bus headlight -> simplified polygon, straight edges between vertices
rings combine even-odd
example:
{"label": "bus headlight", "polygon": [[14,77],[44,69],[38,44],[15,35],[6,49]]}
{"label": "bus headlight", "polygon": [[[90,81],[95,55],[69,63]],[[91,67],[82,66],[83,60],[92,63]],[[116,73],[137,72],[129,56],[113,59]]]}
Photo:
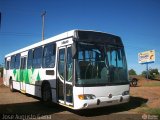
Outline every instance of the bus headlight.
{"label": "bus headlight", "polygon": [[80,94],[82,95],[78,95],[78,98],[81,100],[86,100],[95,99],[97,97],[95,95],[91,94]]}
{"label": "bus headlight", "polygon": [[124,91],[122,94],[122,96],[127,95],[129,95],[129,91]]}

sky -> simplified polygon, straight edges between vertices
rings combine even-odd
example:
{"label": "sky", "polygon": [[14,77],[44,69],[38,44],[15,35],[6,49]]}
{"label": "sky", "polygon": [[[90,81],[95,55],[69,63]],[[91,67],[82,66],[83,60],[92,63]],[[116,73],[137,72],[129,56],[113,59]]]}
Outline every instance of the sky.
{"label": "sky", "polygon": [[4,63],[4,56],[9,53],[19,49],[35,43],[41,41],[42,21],[41,13],[46,10],[45,21],[45,39],[64,32],[74,29],[94,30],[114,34],[120,36],[123,41],[125,49],[128,65],[128,69],[133,69],[139,74],[146,69],[146,65],[138,64],[138,53],[149,50],[156,50],[156,59],[154,63],[148,65],[150,69],[158,68],[160,72],[160,0],[0,0],[1,23],[0,32],[0,64]]}

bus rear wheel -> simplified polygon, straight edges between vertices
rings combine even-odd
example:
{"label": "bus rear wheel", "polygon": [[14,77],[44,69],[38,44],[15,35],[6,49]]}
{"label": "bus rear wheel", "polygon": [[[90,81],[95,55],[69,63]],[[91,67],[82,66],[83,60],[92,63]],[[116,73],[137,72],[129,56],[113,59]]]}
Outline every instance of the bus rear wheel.
{"label": "bus rear wheel", "polygon": [[13,87],[13,83],[11,78],[9,81],[9,87],[11,92],[15,92],[15,89]]}
{"label": "bus rear wheel", "polygon": [[49,83],[46,83],[42,85],[42,93],[41,91],[42,95],[42,101],[46,103],[51,103],[52,101],[52,95],[51,88]]}

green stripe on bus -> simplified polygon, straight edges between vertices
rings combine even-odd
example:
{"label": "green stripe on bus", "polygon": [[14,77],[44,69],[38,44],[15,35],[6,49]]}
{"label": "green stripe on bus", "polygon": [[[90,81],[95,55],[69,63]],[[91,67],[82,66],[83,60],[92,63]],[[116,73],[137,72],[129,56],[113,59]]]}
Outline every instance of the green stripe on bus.
{"label": "green stripe on bus", "polygon": [[[19,69],[21,70],[17,69],[19,70],[14,69],[13,72],[15,78],[17,82],[18,82],[32,83],[33,82],[32,79],[31,79],[34,72],[35,71],[33,67],[32,69],[23,69],[25,70]],[[40,81],[41,79],[39,72],[38,70],[38,74],[36,76],[36,81]]]}
{"label": "green stripe on bus", "polygon": [[41,80],[39,73],[38,71],[37,79],[36,77],[37,81]]}

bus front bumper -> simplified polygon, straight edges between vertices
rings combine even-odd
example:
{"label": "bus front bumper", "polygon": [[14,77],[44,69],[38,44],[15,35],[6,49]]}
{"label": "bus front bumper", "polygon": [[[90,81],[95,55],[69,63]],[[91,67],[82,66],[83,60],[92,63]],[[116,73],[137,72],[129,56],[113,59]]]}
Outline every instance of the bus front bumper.
{"label": "bus front bumper", "polygon": [[77,105],[75,102],[75,106],[74,109],[84,109],[95,108],[109,106],[121,104],[129,102],[130,96],[131,95],[126,95],[124,96],[121,95],[117,96],[113,96],[112,98],[104,97],[99,97],[95,99],[85,100],[80,100]]}

